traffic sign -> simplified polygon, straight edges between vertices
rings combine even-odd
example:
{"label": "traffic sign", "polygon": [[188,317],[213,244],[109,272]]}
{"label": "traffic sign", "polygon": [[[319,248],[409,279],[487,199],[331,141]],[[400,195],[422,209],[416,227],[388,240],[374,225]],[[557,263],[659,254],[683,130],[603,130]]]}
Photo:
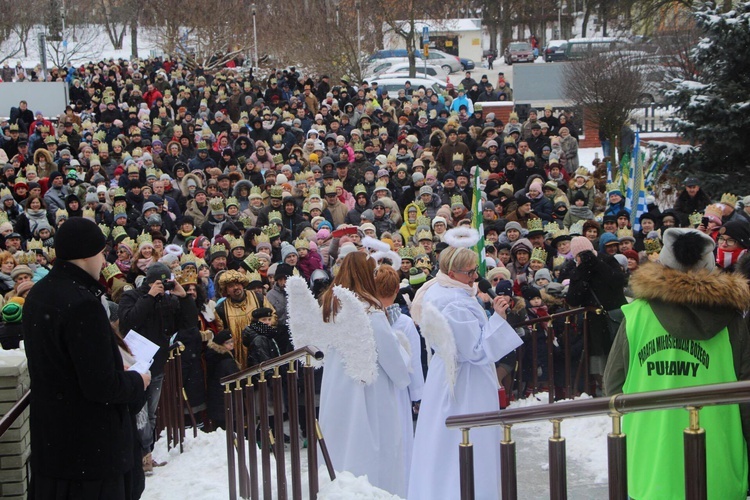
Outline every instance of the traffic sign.
{"label": "traffic sign", "polygon": [[424,26],[422,32],[422,41],[425,45],[426,44],[429,42],[429,28],[428,26]]}

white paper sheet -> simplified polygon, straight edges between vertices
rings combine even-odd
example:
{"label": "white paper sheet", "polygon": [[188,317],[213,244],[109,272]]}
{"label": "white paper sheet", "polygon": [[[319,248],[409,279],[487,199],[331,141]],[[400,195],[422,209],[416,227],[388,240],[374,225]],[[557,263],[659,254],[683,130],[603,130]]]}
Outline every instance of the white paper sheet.
{"label": "white paper sheet", "polygon": [[131,371],[136,371],[139,373],[144,373],[148,371],[153,361],[154,356],[159,351],[159,346],[136,332],[134,330],[130,330],[124,340],[137,362],[128,369]]}

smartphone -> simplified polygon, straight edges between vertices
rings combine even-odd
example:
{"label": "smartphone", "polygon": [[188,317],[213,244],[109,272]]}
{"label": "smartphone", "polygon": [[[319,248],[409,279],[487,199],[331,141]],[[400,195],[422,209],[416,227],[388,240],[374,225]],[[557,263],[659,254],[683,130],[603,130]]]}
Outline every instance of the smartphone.
{"label": "smartphone", "polygon": [[701,225],[702,225],[707,228],[708,228],[709,222],[709,218],[707,217],[703,217],[701,220]]}

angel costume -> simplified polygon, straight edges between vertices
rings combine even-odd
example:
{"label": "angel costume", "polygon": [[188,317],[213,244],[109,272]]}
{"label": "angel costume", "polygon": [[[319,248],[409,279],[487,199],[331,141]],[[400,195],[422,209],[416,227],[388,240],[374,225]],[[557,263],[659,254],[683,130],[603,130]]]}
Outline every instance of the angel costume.
{"label": "angel costume", "polygon": [[[427,342],[435,351],[429,367],[417,424],[411,466],[408,499],[413,500],[460,497],[458,452],[461,439],[461,430],[447,428],[444,423],[448,416],[499,410],[498,383],[494,363],[520,345],[522,340],[500,315],[494,314],[488,320],[484,311],[475,299],[476,289],[453,280],[440,272],[422,295],[416,297],[418,313],[415,317]],[[485,500],[500,498],[500,426],[471,430],[471,441],[474,447],[475,481],[476,498]]]}
{"label": "angel costume", "polygon": [[314,345],[323,350],[325,354],[320,400],[319,423],[328,447],[334,468],[339,471],[348,471],[357,476],[366,475],[371,484],[402,497],[406,495],[407,475],[403,429],[399,399],[410,382],[409,355],[398,339],[383,312],[368,308],[350,291],[339,286],[334,287],[334,293],[341,306],[334,322],[324,323],[317,303],[302,278],[294,277],[287,281],[289,324],[295,345]]}

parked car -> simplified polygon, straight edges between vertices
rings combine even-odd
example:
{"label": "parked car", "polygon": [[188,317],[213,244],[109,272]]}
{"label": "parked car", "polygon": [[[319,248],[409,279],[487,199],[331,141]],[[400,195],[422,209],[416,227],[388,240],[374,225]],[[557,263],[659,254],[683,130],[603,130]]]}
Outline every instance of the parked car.
{"label": "parked car", "polygon": [[504,55],[504,59],[506,64],[510,65],[516,62],[528,62],[533,63],[534,59],[533,49],[530,43],[521,41],[516,42],[512,42],[505,48]]}
{"label": "parked car", "polygon": [[[409,69],[409,63],[400,60],[386,59],[388,60],[378,61],[375,65],[371,66],[371,71],[366,73],[365,80],[369,81],[385,73],[408,73]],[[430,64],[425,65],[423,59],[416,62],[416,75],[427,75],[444,81],[448,75],[444,68],[436,65]]]}
{"label": "parked car", "polygon": [[414,80],[427,80],[438,84],[442,88],[447,88],[448,86],[447,80],[442,79],[427,75],[417,74],[414,78],[410,78],[408,71],[402,71],[400,72],[389,73],[384,73],[373,78],[371,80],[377,81],[381,81],[384,79],[392,79],[392,78],[408,80],[413,83]]}
{"label": "parked car", "polygon": [[462,66],[464,71],[469,71],[475,69],[475,63],[472,59],[459,57]]}
{"label": "parked car", "polygon": [[567,44],[567,40],[551,40],[543,51],[545,62],[562,61],[566,60],[565,51]]}
{"label": "parked car", "polygon": [[[430,49],[427,58],[430,64],[442,67],[449,73],[458,72],[462,70],[462,64],[458,57],[446,53],[436,49]],[[386,59],[394,62],[399,59],[408,62],[408,54],[406,49],[391,49],[378,51],[369,57],[367,61],[370,68],[373,68],[373,62]],[[424,58],[421,49],[415,53],[416,58],[423,60]],[[374,71],[367,71],[367,73],[374,73]]]}
{"label": "parked car", "polygon": [[622,50],[630,46],[630,42],[625,39],[607,37],[605,38],[588,38],[572,39],[568,40],[565,49],[565,56],[567,60],[578,60],[589,56],[595,53],[610,52]]}
{"label": "parked car", "polygon": [[379,89],[387,90],[389,94],[397,95],[398,91],[405,88],[405,83],[408,79],[411,85],[411,88],[415,90],[422,86],[426,88],[431,88],[437,93],[443,92],[446,88],[446,86],[442,85],[436,81],[423,78],[410,78],[407,76],[404,75],[400,76],[394,76],[386,78],[377,78],[371,81],[370,84],[377,82]]}

